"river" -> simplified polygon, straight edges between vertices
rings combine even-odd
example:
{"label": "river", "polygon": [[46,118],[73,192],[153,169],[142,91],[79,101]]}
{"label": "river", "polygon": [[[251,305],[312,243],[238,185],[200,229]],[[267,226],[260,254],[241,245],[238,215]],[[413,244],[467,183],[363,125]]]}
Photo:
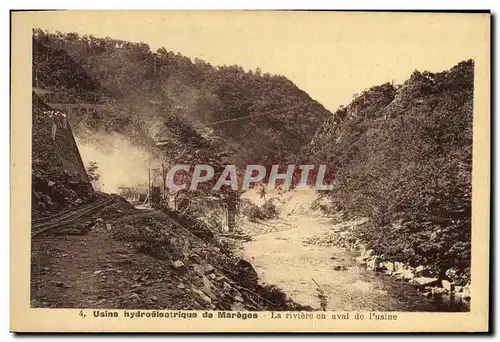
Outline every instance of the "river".
{"label": "river", "polygon": [[[385,275],[376,273],[356,265],[355,260],[356,254],[339,248],[304,244],[304,240],[332,229],[334,222],[325,217],[306,215],[294,215],[288,217],[279,230],[254,236],[252,240],[244,244],[242,253],[245,258],[250,261],[264,283],[276,285],[295,301],[303,305],[307,305],[320,310],[321,302],[318,293],[318,283],[326,298],[326,310],[333,311],[439,311],[445,312],[469,310],[467,306],[459,301],[440,298],[427,298],[417,293],[416,288],[411,284],[396,281]],[[346,266],[346,270],[337,271],[333,269],[337,265]]]}

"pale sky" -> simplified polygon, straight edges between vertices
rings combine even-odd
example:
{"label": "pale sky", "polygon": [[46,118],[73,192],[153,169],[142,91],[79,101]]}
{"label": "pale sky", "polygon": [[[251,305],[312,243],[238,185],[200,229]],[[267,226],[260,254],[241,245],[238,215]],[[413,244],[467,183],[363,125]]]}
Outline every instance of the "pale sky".
{"label": "pale sky", "polygon": [[450,68],[462,60],[473,58],[479,53],[484,53],[489,41],[489,16],[482,14],[435,14],[298,12],[176,12],[146,11],[142,12],[50,12],[28,13],[33,26],[53,31],[86,33],[99,37],[110,37],[127,41],[148,43],[153,52],[162,47],[192,58],[198,57],[214,65],[240,65],[246,70],[260,67],[265,72],[284,75],[331,111],[342,105],[348,104],[354,94],[372,86],[392,81],[400,83],[407,79],[415,69],[435,72]]}

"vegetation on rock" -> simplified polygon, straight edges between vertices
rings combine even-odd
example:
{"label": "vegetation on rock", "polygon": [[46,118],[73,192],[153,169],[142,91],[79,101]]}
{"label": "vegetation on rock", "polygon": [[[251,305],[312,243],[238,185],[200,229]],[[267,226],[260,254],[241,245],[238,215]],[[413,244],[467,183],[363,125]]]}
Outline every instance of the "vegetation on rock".
{"label": "vegetation on rock", "polygon": [[356,234],[378,253],[415,265],[428,265],[434,268],[435,272],[443,274],[446,269],[455,268],[467,278],[470,272],[471,198],[473,86],[474,63],[470,60],[459,63],[450,70],[437,73],[415,71],[403,85],[396,87],[388,83],[370,88],[357,97],[346,108],[341,108],[321,126],[310,144],[304,147],[302,157],[312,163],[328,163],[329,178],[335,182],[337,188],[330,195],[337,210],[370,218],[369,222],[359,228]]}

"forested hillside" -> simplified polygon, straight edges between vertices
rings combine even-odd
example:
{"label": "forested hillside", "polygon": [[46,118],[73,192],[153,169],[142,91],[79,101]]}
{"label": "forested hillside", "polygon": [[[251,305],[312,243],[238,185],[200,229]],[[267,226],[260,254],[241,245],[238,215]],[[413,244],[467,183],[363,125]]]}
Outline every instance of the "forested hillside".
{"label": "forested hillside", "polygon": [[[301,146],[309,142],[316,129],[330,113],[321,105],[283,76],[264,74],[259,70],[246,72],[239,66],[225,66],[215,67],[197,58],[193,60],[162,48],[155,52],[151,51],[148,45],[141,43],[136,44],[108,38],[103,39],[75,34],[52,33],[35,30],[33,36],[34,86],[45,91],[56,90],[45,96],[47,102],[73,102],[77,101],[114,104],[118,109],[100,114],[99,126],[92,129],[146,131],[155,139],[161,140],[166,137],[158,136],[157,126],[161,132],[165,119],[174,116],[198,125],[195,129],[207,131],[209,135],[221,136],[237,161],[242,164],[260,163],[269,164],[282,162],[288,157],[299,152]],[[123,128],[132,121],[134,128]]]}
{"label": "forested hillside", "polygon": [[312,163],[327,163],[331,179],[335,181],[336,189],[330,196],[337,209],[350,214],[369,217],[371,221],[357,232],[358,236],[381,254],[391,258],[407,261],[414,265],[433,265],[437,273],[453,267],[465,275],[469,274],[470,259],[473,86],[474,62],[470,60],[460,63],[448,71],[436,73],[415,71],[402,86],[394,86],[388,83],[370,88],[357,97],[345,108],[340,108],[318,130],[310,144],[303,148],[302,159]]}

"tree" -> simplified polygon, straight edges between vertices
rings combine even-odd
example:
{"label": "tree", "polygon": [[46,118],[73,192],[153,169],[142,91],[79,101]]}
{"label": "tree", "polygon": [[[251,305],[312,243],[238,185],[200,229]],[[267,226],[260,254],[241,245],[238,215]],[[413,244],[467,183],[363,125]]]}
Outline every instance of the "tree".
{"label": "tree", "polygon": [[87,167],[86,171],[90,181],[92,182],[96,182],[99,180],[100,176],[98,173],[98,166],[97,162],[93,161],[90,161],[88,166]]}

